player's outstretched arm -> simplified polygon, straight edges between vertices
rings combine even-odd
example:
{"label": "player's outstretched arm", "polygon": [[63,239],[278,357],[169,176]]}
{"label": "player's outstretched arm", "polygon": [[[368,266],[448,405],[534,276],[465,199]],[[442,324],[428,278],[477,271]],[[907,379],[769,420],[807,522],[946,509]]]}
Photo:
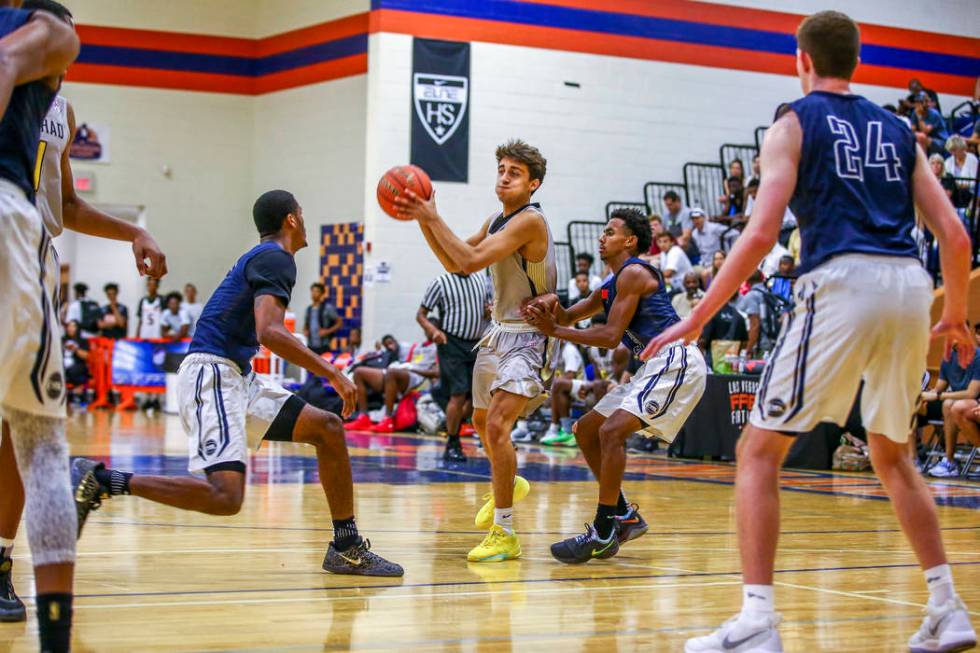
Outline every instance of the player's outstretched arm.
{"label": "player's outstretched arm", "polygon": [[637,266],[631,266],[620,273],[616,286],[616,297],[605,324],[584,329],[577,329],[573,327],[560,326],[557,321],[557,310],[553,307],[550,312],[540,305],[529,304],[526,310],[526,321],[536,327],[543,333],[572,343],[614,350],[621,340],[629,323],[632,319],[642,294],[652,292],[650,285],[653,281],[649,272]]}
{"label": "player's outstretched arm", "polygon": [[254,311],[257,337],[260,343],[274,353],[289,362],[302,367],[314,375],[326,378],[344,402],[343,415],[345,419],[351,415],[356,406],[357,387],[337,369],[300,342],[284,325],[285,305],[281,299],[272,295],[265,294],[257,296],[254,302]]}
{"label": "player's outstretched arm", "polygon": [[917,146],[916,168],[913,174],[913,197],[923,216],[924,221],[938,241],[945,296],[942,317],[933,330],[934,337],[944,337],[946,341],[945,357],[949,358],[953,344],[957,345],[960,363],[965,367],[972,360],[975,342],[966,325],[967,315],[967,301],[970,267],[970,239],[955,210],[940,183],[931,172],[924,151]]}
{"label": "player's outstretched arm", "polygon": [[80,41],[70,25],[45,12],[37,11],[26,24],[0,39],[0,117],[5,113],[15,86],[48,78],[55,78],[63,73],[79,54]]}
{"label": "player's outstretched arm", "polygon": [[691,315],[668,329],[649,343],[640,358],[646,360],[656,355],[663,346],[678,339],[690,342],[696,338],[707,323],[727,302],[742,283],[746,280],[776,243],[786,208],[796,186],[802,139],[802,131],[796,114],[790,110],[781,117],[767,130],[760,154],[761,181],[752,213],[744,231],[735,243],[725,263],[702,300],[693,309]]}
{"label": "player's outstretched arm", "polygon": [[[70,230],[98,237],[128,242],[132,243],[137,269],[140,274],[161,279],[167,272],[166,257],[149,232],[139,226],[112,216],[100,211],[78,196],[75,191],[68,147],[62,154],[61,164],[62,182],[62,209],[65,228]],[[73,108],[68,104],[69,143],[73,142],[76,131],[76,123]]]}
{"label": "player's outstretched arm", "polygon": [[475,244],[471,244],[477,237],[465,241],[456,236],[437,212],[434,199],[423,200],[409,189],[405,194],[396,198],[395,203],[403,216],[418,220],[419,224],[430,231],[432,237],[442,248],[459,272],[470,274],[481,270],[511,254],[533,240],[540,240],[546,237],[544,222],[538,214],[526,211],[514,217],[509,227],[494,234],[488,234]]}

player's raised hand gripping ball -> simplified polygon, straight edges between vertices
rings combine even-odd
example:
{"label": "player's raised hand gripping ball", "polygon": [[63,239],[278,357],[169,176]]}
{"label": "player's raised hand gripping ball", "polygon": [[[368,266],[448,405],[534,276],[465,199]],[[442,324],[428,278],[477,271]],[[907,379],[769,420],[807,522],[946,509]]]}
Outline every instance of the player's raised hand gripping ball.
{"label": "player's raised hand gripping ball", "polygon": [[414,165],[395,166],[388,170],[379,181],[377,188],[377,198],[379,204],[386,214],[396,219],[407,220],[412,218],[399,213],[398,207],[395,203],[396,198],[404,196],[406,191],[410,190],[423,200],[429,200],[432,195],[432,186],[430,178],[424,170]]}

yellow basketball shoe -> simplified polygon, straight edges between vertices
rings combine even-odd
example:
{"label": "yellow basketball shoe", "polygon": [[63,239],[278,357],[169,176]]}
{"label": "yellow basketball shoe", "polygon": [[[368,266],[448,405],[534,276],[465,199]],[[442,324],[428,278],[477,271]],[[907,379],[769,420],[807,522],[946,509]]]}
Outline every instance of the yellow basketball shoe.
{"label": "yellow basketball shoe", "polygon": [[[493,523],[495,503],[492,491],[482,497],[484,504],[479,511],[475,519],[475,524],[477,528],[484,529],[489,529]],[[513,504],[522,500],[529,494],[530,486],[528,481],[522,477],[515,475],[513,498]]]}
{"label": "yellow basketball shoe", "polygon": [[481,544],[471,550],[466,557],[469,562],[497,562],[516,559],[520,557],[522,552],[519,540],[516,534],[508,534],[506,530],[498,525],[493,525]]}

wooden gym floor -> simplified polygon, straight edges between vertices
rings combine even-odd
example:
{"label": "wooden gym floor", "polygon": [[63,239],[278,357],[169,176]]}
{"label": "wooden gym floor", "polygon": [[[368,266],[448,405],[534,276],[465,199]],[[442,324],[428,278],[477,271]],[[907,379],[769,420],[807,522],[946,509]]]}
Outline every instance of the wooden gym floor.
{"label": "wooden gym floor", "polygon": [[[551,542],[580,532],[593,515],[596,491],[583,460],[574,450],[521,449],[520,467],[532,483],[532,492],[514,513],[525,556],[520,561],[468,565],[464,554],[483,537],[472,521],[488,482],[488,463],[468,441],[469,463],[448,468],[441,461],[441,441],[414,435],[379,436],[352,433],[349,438],[357,486],[357,523],[376,551],[403,564],[407,574],[400,580],[331,576],[319,569],[331,533],[329,516],[309,450],[297,445],[266,445],[250,462],[247,502],[238,517],[216,518],[178,511],[130,497],[114,498],[90,518],[78,551],[74,652],[158,652],[239,651],[248,653],[410,649],[414,651],[681,651],[685,638],[711,630],[740,609],[731,466],[669,460],[661,456],[632,456],[625,490],[651,524],[651,531],[610,560],[572,567],[555,562],[548,553]],[[777,567],[777,604],[784,617],[782,632],[787,652],[898,652],[918,626],[927,596],[921,575],[876,481],[871,476],[788,471],[784,474],[783,531]],[[150,473],[184,474],[186,442],[175,416],[97,413],[71,418],[72,455],[99,456],[118,467]],[[980,626],[980,484],[953,481],[932,483],[958,588]],[[0,624],[0,653],[37,651],[33,609],[26,624]],[[34,591],[26,538],[22,529],[15,552],[14,582],[31,609]]]}

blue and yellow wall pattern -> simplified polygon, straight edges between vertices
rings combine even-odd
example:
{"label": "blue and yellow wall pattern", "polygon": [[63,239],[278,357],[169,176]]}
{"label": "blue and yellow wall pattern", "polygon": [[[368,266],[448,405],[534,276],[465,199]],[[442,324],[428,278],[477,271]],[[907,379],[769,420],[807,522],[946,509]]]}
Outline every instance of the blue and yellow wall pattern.
{"label": "blue and yellow wall pattern", "polygon": [[363,240],[363,223],[324,224],[321,228],[320,251],[320,278],[326,289],[326,301],[334,305],[345,322],[331,343],[331,349],[337,351],[347,348],[350,329],[361,328],[362,318]]}

